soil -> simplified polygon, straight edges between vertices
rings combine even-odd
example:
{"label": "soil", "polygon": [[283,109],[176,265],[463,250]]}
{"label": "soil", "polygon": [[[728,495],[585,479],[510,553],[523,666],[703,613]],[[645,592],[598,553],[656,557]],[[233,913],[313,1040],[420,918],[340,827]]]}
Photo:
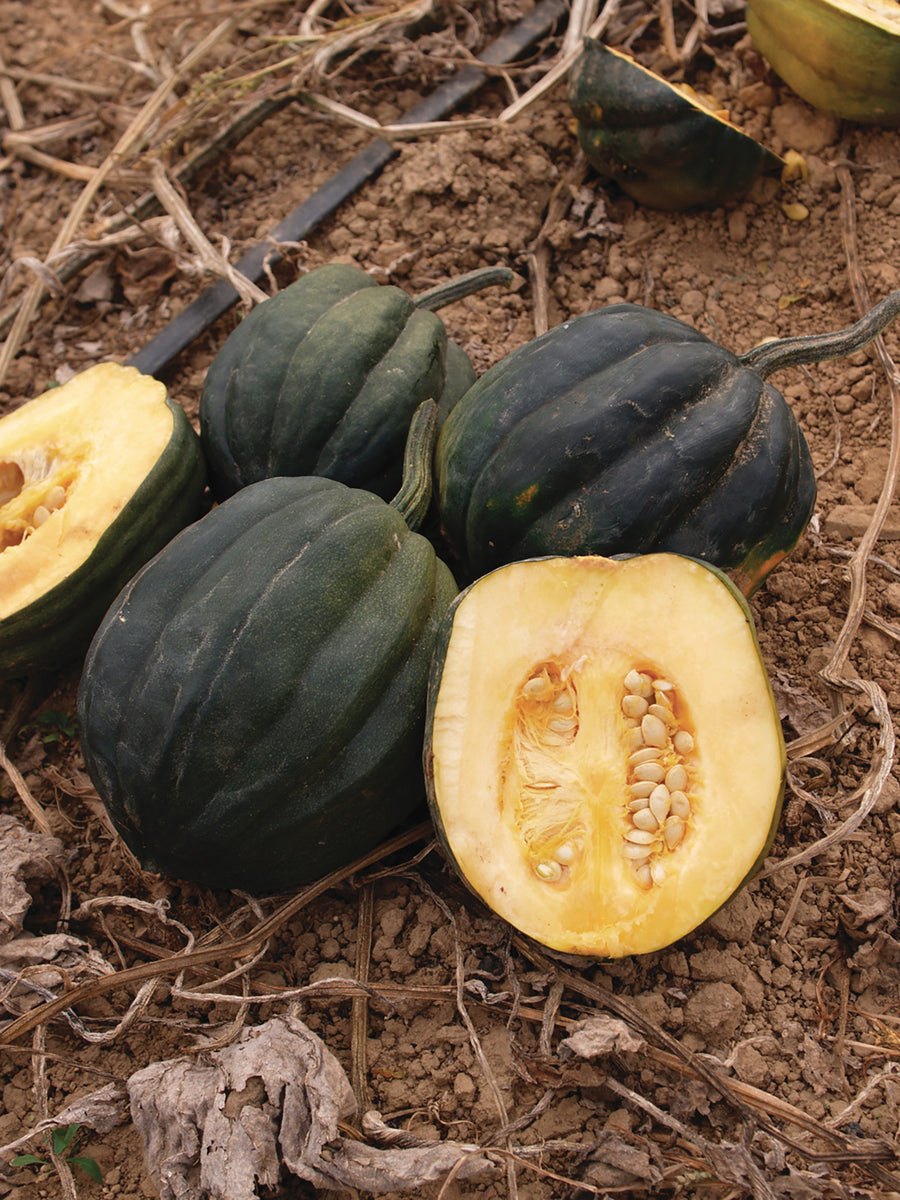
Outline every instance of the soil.
{"label": "soil", "polygon": [[[197,1052],[290,1009],[321,1037],[353,1079],[363,1106],[416,1137],[501,1147],[494,1175],[414,1188],[421,1196],[544,1199],[591,1194],[684,1197],[900,1195],[900,945],[897,932],[900,831],[898,768],[877,774],[894,732],[882,714],[900,709],[900,511],[882,512],[894,424],[889,374],[873,345],[839,361],[782,370],[776,378],[809,441],[820,487],[815,515],[798,547],[751,600],[761,645],[781,709],[792,761],[783,822],[763,873],[695,933],[659,952],[610,962],[541,957],[462,891],[428,836],[328,889],[285,920],[240,978],[222,979],[230,963],[174,980],[165,974],[125,1028],[111,1034],[136,994],[126,985],[78,1005],[79,1016],[107,1040],[89,1042],[60,1020],[3,1049],[0,1146],[19,1140],[35,1121],[153,1062]],[[261,285],[268,292],[324,262],[349,261],[414,293],[475,266],[506,263],[520,276],[514,290],[493,288],[441,310],[449,331],[482,371],[550,324],[625,299],[670,313],[740,353],[766,338],[839,329],[857,319],[849,268],[855,261],[874,301],[900,286],[900,158],[897,132],[838,121],[808,106],[767,70],[741,25],[741,4],[708,5],[717,30],[681,68],[667,58],[654,4],[623,5],[606,37],[730,107],[733,119],[775,151],[803,154],[809,176],[786,184],[767,178],[730,206],[670,214],[638,205],[581,163],[562,83],[505,123],[497,120],[511,99],[541,78],[561,48],[562,29],[551,29],[522,63],[495,74],[451,117],[495,120],[399,142],[394,159],[302,240],[279,247],[280,260]],[[100,360],[127,361],[214,280],[171,218],[148,214],[125,241],[102,240],[112,218],[149,187],[154,160],[174,170],[225,121],[243,95],[222,85],[262,63],[283,63],[260,83],[260,94],[305,69],[294,5],[148,4],[8,0],[0,9],[7,126],[0,168],[2,315],[8,317],[43,263],[58,271],[61,245],[92,245],[93,257],[45,293],[0,381],[0,413]],[[23,933],[73,935],[68,971],[46,969],[51,991],[101,972],[153,961],[219,929],[246,932],[277,904],[143,874],[112,832],[86,775],[73,722],[77,666],[57,674],[15,723],[6,752],[61,843],[58,872],[33,885]],[[294,101],[184,184],[183,201],[213,246],[235,261],[373,139],[341,116]],[[389,125],[523,14],[515,0],[474,0],[381,32],[301,83]],[[102,1183],[73,1167],[81,1198],[156,1196],[135,1127],[126,1117],[78,1151],[100,1166]],[[241,16],[174,88],[137,148],[69,230],[63,222],[149,95],[220,20]],[[608,1010],[610,995],[647,1044],[574,1066],[559,1044],[579,1021]],[[164,369],[165,383],[194,420],[205,371],[241,312],[235,306]],[[22,1200],[66,1194],[53,1168],[11,1164],[7,1153],[0,1194]],[[0,778],[3,812],[33,826],[11,770]],[[358,14],[333,4],[311,19],[319,34]],[[25,684],[10,680],[0,692],[7,733]],[[723,1094],[690,1071],[691,1052],[728,1082]],[[367,975],[374,996],[361,1007],[339,983]],[[853,714],[847,730],[828,733],[835,697]],[[263,1195],[315,1195],[290,1175]],[[682,46],[694,13],[675,4],[675,37]],[[21,988],[7,1000],[10,1017],[37,1001]],[[838,647],[837,688],[820,675]],[[887,352],[900,353],[900,326],[885,332]],[[296,991],[331,979],[314,998]],[[548,282],[547,318],[535,301]],[[67,121],[54,139],[37,135]]]}

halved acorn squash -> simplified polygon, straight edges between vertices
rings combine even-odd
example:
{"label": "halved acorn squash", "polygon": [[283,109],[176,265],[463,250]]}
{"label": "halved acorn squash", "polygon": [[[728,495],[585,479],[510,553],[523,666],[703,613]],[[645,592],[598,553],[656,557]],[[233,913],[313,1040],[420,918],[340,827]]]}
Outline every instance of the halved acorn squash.
{"label": "halved acorn squash", "polygon": [[864,123],[894,126],[900,123],[900,4],[895,0],[748,0],[747,23],[752,40],[777,73],[803,100],[832,115]]}
{"label": "halved acorn squash", "polygon": [[588,37],[569,77],[569,100],[577,125],[578,139],[588,161],[600,174],[615,181],[625,193],[640,203],[662,210],[680,210],[696,206],[715,206],[744,196],[759,173],[782,171],[783,160],[732,124],[725,114],[712,108],[689,86],[672,84],[624,53]]}
{"label": "halved acorn squash", "polygon": [[0,419],[0,675],[11,676],[39,667],[54,668],[84,649],[110,603],[126,581],[182,528],[199,514],[206,475],[200,443],[182,408],[167,397],[165,385],[133,368],[104,362],[86,370]]}
{"label": "halved acorn squash", "polygon": [[449,858],[472,891],[514,927],[544,945],[565,953],[609,957],[657,951],[687,934],[723,905],[757,869],[771,846],[780,814],[786,758],[781,727],[750,613],[742,596],[717,568],[675,554],[655,554],[616,560],[595,556],[530,560],[507,565],[479,579],[455,599],[443,623],[433,661],[426,726],[425,771],[433,820]]}

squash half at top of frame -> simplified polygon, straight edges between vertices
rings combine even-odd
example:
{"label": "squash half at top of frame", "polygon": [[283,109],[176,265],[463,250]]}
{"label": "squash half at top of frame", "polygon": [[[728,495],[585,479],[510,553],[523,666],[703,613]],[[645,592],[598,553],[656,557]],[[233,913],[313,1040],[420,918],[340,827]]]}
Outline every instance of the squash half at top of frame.
{"label": "squash half at top of frame", "polygon": [[571,71],[568,98],[576,120],[578,140],[590,164],[637,202],[658,209],[676,211],[698,206],[712,207],[742,198],[760,174],[781,172],[783,160],[729,122],[724,115],[707,107],[691,88],[672,84],[623,53],[586,37],[582,53]]}
{"label": "squash half at top of frame", "polygon": [[900,2],[896,0],[748,0],[747,25],[754,44],[775,71],[796,94],[815,107],[831,115],[864,123],[895,126],[900,124]]}

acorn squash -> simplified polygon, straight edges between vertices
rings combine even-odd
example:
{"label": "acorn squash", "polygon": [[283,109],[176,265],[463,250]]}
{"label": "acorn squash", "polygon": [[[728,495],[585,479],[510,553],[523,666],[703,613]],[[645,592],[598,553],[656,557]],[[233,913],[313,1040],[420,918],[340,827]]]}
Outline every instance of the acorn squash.
{"label": "acorn squash", "polygon": [[586,37],[581,55],[570,72],[568,97],[576,122],[577,138],[588,161],[603,178],[611,179],[637,202],[662,210],[680,210],[696,206],[716,206],[743,196],[760,173],[781,171],[784,161],[727,120],[727,115],[705,103],[689,86],[672,84],[624,53]]}
{"label": "acorn squash", "polygon": [[371,848],[424,800],[421,756],[427,676],[438,624],[457,589],[450,572],[425,538],[411,530],[400,511],[372,494],[323,477],[281,477],[249,484],[178,536],[129,583],[110,610],[89,649],[79,690],[78,713],[86,766],[116,828],[146,869],[205,885],[265,892],[289,888],[343,866]]}
{"label": "acorn squash", "polygon": [[895,0],[748,0],[747,28],[755,45],[776,72],[801,98],[826,113],[858,122],[891,126],[900,125],[900,4]]}
{"label": "acorn squash", "polygon": [[432,817],[449,860],[472,891],[512,926],[549,948],[571,954],[612,957],[657,951],[689,933],[726,902],[760,866],[778,829],[786,760],[781,727],[748,607],[740,594],[715,567],[675,555],[657,554],[616,561],[594,556],[532,560],[506,565],[476,581],[453,601],[439,633],[429,690],[424,763]]}
{"label": "acorn squash", "polygon": [[434,451],[437,501],[442,528],[464,582],[513,560],[549,555],[644,553],[667,550],[702,559],[727,571],[745,594],[751,594],[801,537],[815,506],[816,484],[809,449],[791,409],[766,377],[781,367],[848,354],[866,344],[900,312],[900,290],[886,297],[855,325],[836,332],[768,341],[738,357],[673,316],[631,304],[614,304],[571,319],[512,352],[484,373],[449,414]]}
{"label": "acorn squash", "polygon": [[199,515],[205,483],[205,468],[200,443],[181,406],[168,399],[164,385],[130,367],[104,362],[84,371],[0,419],[0,676],[20,675],[34,668],[56,668],[83,651],[107,608],[126,581],[180,529]]}
{"label": "acorn squash", "polygon": [[448,339],[445,325],[432,310],[490,284],[515,278],[506,268],[488,268],[463,276],[414,299],[397,287],[378,285],[364,270],[348,264],[327,264],[313,270],[251,311],[230,335],[209,368],[200,401],[201,438],[209,462],[213,493],[220,499],[253,482],[276,475],[320,475],[371,491],[388,501],[400,487],[404,444],[412,415],[423,400],[436,400],[441,420],[475,379],[474,368],[462,349]]}

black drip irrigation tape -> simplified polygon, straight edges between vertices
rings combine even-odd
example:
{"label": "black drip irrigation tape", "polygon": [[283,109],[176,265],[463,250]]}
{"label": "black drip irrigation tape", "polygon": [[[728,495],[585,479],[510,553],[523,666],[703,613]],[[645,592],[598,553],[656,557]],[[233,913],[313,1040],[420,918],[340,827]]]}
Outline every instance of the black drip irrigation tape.
{"label": "black drip irrigation tape", "polygon": [[[238,260],[235,269],[255,283],[262,279],[266,263],[273,265],[280,260],[277,243],[301,241],[365,183],[375,177],[400,151],[380,137],[368,146],[274,228],[268,238],[254,247]],[[129,360],[129,364],[150,375],[158,375],[207,328],[238,301],[238,293],[226,280],[219,280],[203,292]],[[531,12],[489,45],[481,56],[481,61],[489,66],[513,61],[548,32],[567,13],[563,0],[541,0]],[[489,73],[476,66],[467,66],[400,118],[398,123],[412,124],[438,120],[476,92],[488,78]]]}

